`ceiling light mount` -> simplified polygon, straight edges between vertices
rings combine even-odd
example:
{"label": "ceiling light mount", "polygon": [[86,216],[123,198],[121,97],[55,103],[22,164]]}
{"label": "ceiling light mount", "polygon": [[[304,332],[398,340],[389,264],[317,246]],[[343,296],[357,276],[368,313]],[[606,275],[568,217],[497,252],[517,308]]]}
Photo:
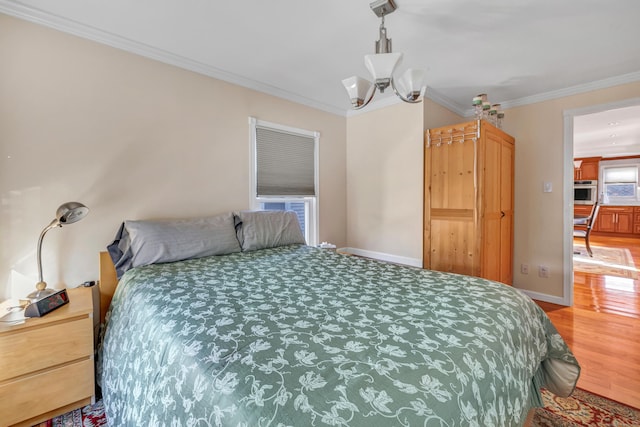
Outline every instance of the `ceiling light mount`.
{"label": "ceiling light mount", "polygon": [[415,69],[409,69],[396,81],[393,76],[394,71],[401,61],[403,53],[393,53],[391,40],[387,36],[387,32],[384,22],[384,16],[398,9],[393,0],[377,0],[370,4],[371,9],[381,20],[379,31],[379,39],[375,43],[375,54],[365,55],[365,65],[373,77],[373,82],[358,76],[353,76],[343,80],[342,82],[349,95],[353,109],[360,109],[364,107],[373,99],[376,89],[383,93],[385,89],[391,86],[395,94],[404,102],[413,103],[421,102],[425,90],[424,79],[424,71]]}
{"label": "ceiling light mount", "polygon": [[369,4],[371,8],[377,17],[383,18],[387,15],[395,11],[398,8],[393,0],[377,0]]}

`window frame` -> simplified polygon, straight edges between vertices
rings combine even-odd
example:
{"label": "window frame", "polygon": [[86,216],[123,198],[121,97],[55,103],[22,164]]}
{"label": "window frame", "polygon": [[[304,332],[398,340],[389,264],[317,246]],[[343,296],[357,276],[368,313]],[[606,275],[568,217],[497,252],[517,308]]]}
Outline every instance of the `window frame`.
{"label": "window frame", "polygon": [[[251,210],[260,210],[263,203],[283,203],[292,202],[305,204],[305,228],[304,233],[307,244],[314,246],[318,244],[319,217],[318,213],[319,209],[319,145],[320,133],[316,131],[311,131],[287,126],[258,119],[254,117],[249,117],[250,130],[251,152],[250,200],[249,203]],[[276,131],[300,135],[306,137],[314,138],[314,190],[315,196],[257,196],[257,136],[256,127],[263,127],[271,130]]]}

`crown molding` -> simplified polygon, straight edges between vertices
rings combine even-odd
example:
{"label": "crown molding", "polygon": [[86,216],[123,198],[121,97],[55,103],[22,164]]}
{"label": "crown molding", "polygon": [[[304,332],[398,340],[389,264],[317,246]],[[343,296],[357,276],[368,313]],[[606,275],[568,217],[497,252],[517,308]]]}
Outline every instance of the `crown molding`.
{"label": "crown molding", "polygon": [[620,85],[640,81],[640,71],[626,74],[603,79],[584,84],[572,86],[558,90],[546,92],[535,95],[520,98],[501,102],[503,109],[516,107],[566,97],[576,95]]}
{"label": "crown molding", "polygon": [[640,106],[640,97],[635,97],[603,104],[591,105],[586,107],[582,107],[563,111],[563,116],[567,117],[571,117],[603,112],[609,110],[629,107],[636,106]]}
{"label": "crown molding", "polygon": [[[230,83],[343,117],[349,117],[395,104],[401,101],[393,97],[384,98],[373,102],[364,110],[352,110],[319,102],[293,93],[274,86],[269,85],[196,61],[138,42],[87,25],[9,0],[0,0],[0,12],[12,16],[135,54]],[[556,90],[500,102],[503,109],[507,109],[584,93],[619,85],[640,81],[640,71]],[[475,110],[460,105],[428,86],[425,97],[463,117],[472,117]]]}
{"label": "crown molding", "polygon": [[472,109],[470,115],[466,108],[462,107],[459,103],[453,101],[431,87],[427,87],[425,96],[429,99],[438,104],[463,117],[467,116],[471,116],[474,114]]}
{"label": "crown molding", "polygon": [[[611,87],[640,81],[640,71],[612,77],[579,85],[575,85],[557,90],[500,102],[503,110],[507,109],[571,96],[578,95],[596,90],[605,89]],[[463,116],[471,117],[475,115],[473,107],[464,110]]]}
{"label": "crown molding", "polygon": [[[25,6],[8,0],[0,0],[0,12],[15,17],[122,50],[154,60],[254,90],[336,115],[349,117],[396,104],[401,101],[395,97],[389,97],[373,101],[365,110],[353,110],[325,104],[298,95],[273,86],[240,76],[182,56],[138,42],[65,18],[34,8]],[[429,87],[425,96],[435,102],[459,114],[463,111],[457,104]]]}
{"label": "crown molding", "polygon": [[141,56],[240,86],[340,116],[346,116],[347,110],[306,98],[288,91],[228,72],[224,70],[160,49],[107,32],[94,27],[7,0],[0,0],[0,12],[18,18],[54,29]]}

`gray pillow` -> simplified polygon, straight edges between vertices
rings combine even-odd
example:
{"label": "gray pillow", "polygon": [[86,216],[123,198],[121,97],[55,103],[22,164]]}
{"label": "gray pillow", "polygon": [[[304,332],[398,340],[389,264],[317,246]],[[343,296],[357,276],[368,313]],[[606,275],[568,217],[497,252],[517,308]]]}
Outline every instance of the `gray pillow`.
{"label": "gray pillow", "polygon": [[237,233],[239,241],[243,251],[249,251],[293,244],[306,244],[296,213],[292,211],[243,211],[234,213]]}
{"label": "gray pillow", "polygon": [[216,216],[190,219],[125,221],[120,228],[113,243],[107,247],[115,266],[118,278],[130,268],[156,263],[170,262],[213,255],[219,255],[242,251],[236,236],[234,225],[234,218],[232,213],[227,213]]}

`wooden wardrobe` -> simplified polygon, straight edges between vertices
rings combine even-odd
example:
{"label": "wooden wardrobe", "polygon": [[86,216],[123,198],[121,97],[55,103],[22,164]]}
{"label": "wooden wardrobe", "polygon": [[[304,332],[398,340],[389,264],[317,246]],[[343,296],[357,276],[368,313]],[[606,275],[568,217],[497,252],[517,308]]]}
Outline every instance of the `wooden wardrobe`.
{"label": "wooden wardrobe", "polygon": [[424,234],[423,267],[434,270],[459,273],[486,278],[512,285],[513,276],[514,138],[487,122],[483,120],[426,130],[425,134],[424,167]]}

